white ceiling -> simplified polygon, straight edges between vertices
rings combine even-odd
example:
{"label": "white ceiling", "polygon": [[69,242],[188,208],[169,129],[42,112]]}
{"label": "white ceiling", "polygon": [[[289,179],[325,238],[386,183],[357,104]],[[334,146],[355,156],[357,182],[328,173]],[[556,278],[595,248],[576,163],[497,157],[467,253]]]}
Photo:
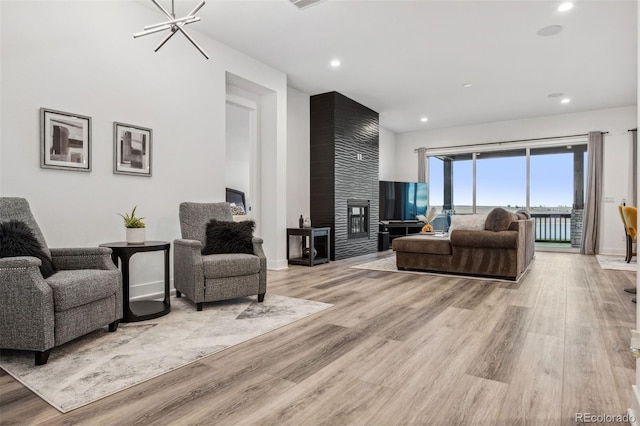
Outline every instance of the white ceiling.
{"label": "white ceiling", "polygon": [[[286,73],[292,87],[311,95],[335,90],[380,113],[381,126],[397,133],[429,128],[448,127],[632,105],[637,103],[637,14],[635,1],[598,1],[576,0],[574,9],[563,13],[556,11],[560,1],[513,0],[509,1],[347,0],[328,0],[302,11],[287,0],[213,0],[198,13],[202,20],[191,27]],[[539,28],[562,24],[564,31],[548,38],[535,35]],[[562,92],[572,99],[568,105],[546,97],[551,92]],[[339,58],[343,65],[336,70],[328,65],[331,58]],[[193,1],[176,2],[176,9],[189,9]],[[422,115],[430,118],[426,124],[419,121]],[[472,88],[463,88],[462,83],[473,83]]]}

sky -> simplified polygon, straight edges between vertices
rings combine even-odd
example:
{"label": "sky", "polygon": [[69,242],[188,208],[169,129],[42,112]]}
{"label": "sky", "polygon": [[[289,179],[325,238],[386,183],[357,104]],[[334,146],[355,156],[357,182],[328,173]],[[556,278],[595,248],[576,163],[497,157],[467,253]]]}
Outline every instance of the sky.
{"label": "sky", "polygon": [[[480,155],[477,161],[477,206],[526,206],[526,157],[514,157],[482,159]],[[540,155],[531,155],[531,188],[530,203],[532,207],[546,207],[569,206],[573,205],[573,153]],[[453,162],[453,205],[472,205],[472,160]],[[443,205],[443,162],[436,158],[430,158],[429,173],[430,205]]]}

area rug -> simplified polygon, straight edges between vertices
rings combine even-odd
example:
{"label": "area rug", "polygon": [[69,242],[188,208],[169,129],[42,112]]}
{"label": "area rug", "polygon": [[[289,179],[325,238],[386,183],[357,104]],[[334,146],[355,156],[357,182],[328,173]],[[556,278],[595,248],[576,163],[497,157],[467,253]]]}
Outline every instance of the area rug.
{"label": "area rug", "polygon": [[156,319],[133,323],[121,324],[116,332],[109,334],[105,328],[94,332],[52,350],[48,363],[42,366],[34,366],[33,353],[20,351],[4,351],[0,356],[0,367],[57,409],[64,413],[168,372],[331,307],[330,304],[275,295],[267,293],[263,303],[257,303],[256,298],[245,298],[205,305],[203,311],[197,312],[193,304],[182,298],[172,298],[171,312],[167,315]]}
{"label": "area rug", "polygon": [[629,264],[625,262],[624,256],[597,255],[596,256],[598,261],[602,269],[614,270],[633,271],[637,271],[637,260],[634,256]]}
{"label": "area rug", "polygon": [[497,278],[468,275],[441,273],[406,270],[399,270],[396,265],[396,257],[394,255],[389,257],[384,258],[358,265],[352,266],[352,268],[359,269],[363,269],[379,271],[394,272],[424,275],[439,276],[453,278],[460,278],[489,281],[496,281],[512,283],[516,283],[520,281],[527,271],[520,275],[519,280],[513,280]]}

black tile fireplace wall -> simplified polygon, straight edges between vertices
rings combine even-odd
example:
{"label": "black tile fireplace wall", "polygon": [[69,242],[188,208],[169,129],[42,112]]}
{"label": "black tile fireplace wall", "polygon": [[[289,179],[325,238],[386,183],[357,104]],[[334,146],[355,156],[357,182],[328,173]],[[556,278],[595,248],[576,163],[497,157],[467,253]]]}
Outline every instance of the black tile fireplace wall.
{"label": "black tile fireplace wall", "polygon": [[[379,210],[378,172],[379,168],[379,122],[378,113],[336,92],[330,92],[311,96],[310,107],[310,211],[313,226],[330,226],[332,230],[331,260],[337,260],[376,252]],[[348,238],[348,226],[347,222],[348,210],[347,199],[370,200],[369,235],[362,238]]]}

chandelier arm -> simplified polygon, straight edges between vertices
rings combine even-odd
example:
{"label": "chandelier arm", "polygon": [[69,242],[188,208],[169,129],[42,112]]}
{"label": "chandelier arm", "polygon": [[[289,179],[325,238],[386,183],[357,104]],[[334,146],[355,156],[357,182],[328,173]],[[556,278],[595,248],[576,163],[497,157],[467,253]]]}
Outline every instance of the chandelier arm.
{"label": "chandelier arm", "polygon": [[169,20],[173,20],[176,18],[170,14],[161,4],[159,4],[157,0],[151,0],[168,18]]}
{"label": "chandelier arm", "polygon": [[134,38],[138,38],[144,36],[171,29],[171,25],[167,25],[165,26],[156,28],[137,33],[133,35]]}
{"label": "chandelier arm", "polygon": [[206,59],[209,59],[209,57],[199,45],[180,27],[182,26],[176,25],[177,29],[195,46]]}
{"label": "chandelier arm", "polygon": [[173,36],[177,31],[172,30],[157,46],[154,50],[154,52],[156,52]]}
{"label": "chandelier arm", "polygon": [[171,27],[173,25],[180,23],[190,23],[198,21],[200,21],[200,17],[189,16],[187,17],[181,18],[170,21],[167,21],[160,23],[148,26],[147,26],[143,28],[145,31],[157,28],[163,26],[167,26]]}
{"label": "chandelier arm", "polygon": [[193,16],[205,5],[205,1],[204,0],[186,16]]}

